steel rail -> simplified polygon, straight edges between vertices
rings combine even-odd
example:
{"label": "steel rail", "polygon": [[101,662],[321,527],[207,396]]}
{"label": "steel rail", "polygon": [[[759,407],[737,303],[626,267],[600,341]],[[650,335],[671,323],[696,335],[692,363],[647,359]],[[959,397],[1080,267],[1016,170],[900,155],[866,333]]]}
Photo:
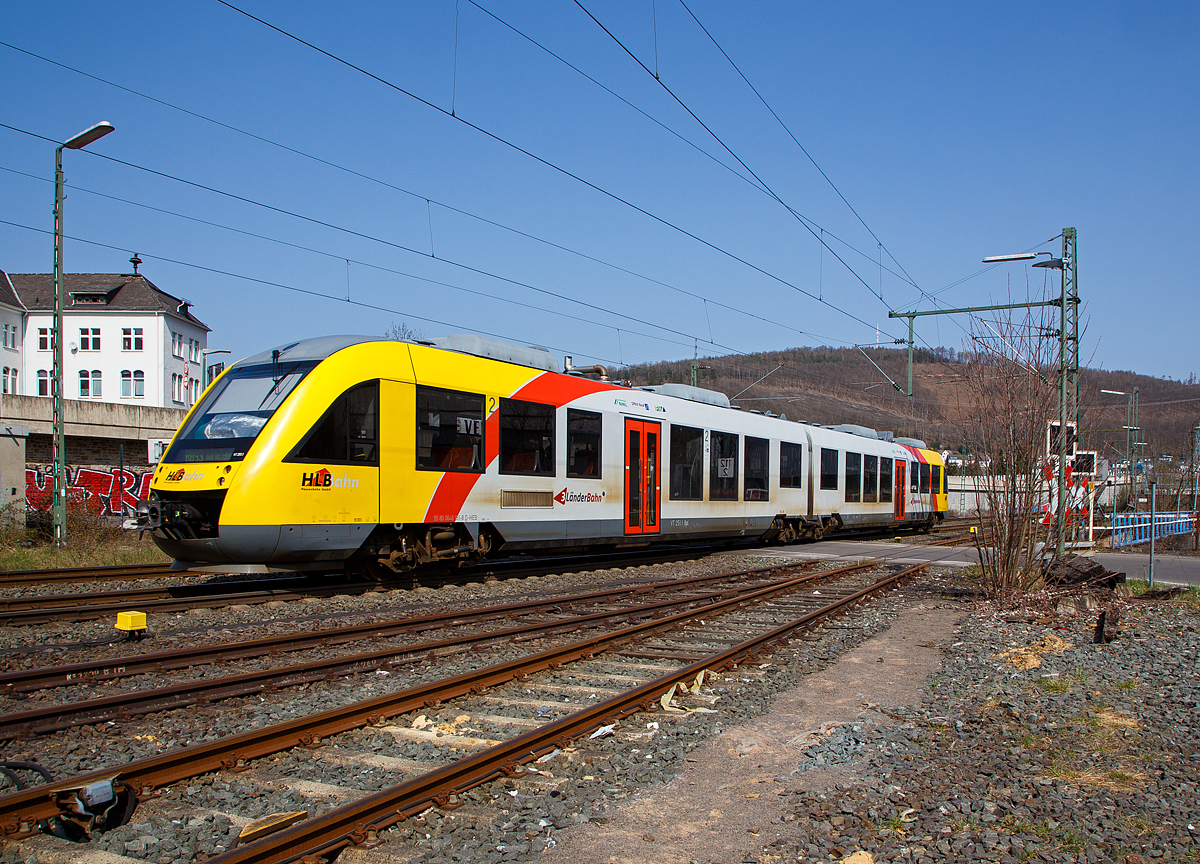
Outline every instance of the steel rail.
{"label": "steel rail", "polygon": [[[219,645],[175,649],[86,662],[5,672],[0,674],[0,692],[9,695],[46,688],[117,679],[150,672],[157,673],[206,664],[259,657],[263,655],[323,648],[360,640],[386,638],[402,634],[553,610],[557,607],[615,600],[628,595],[651,594],[714,582],[747,579],[779,569],[776,565],[729,573],[649,583],[640,583],[597,591],[545,598],[538,600],[469,609],[292,634],[281,634]],[[793,566],[814,568],[819,562],[802,562]]]}
{"label": "steel rail", "polygon": [[[512,627],[394,647],[221,677],[195,680],[57,705],[43,705],[32,709],[0,715],[0,741],[33,734],[45,734],[74,726],[95,724],[112,719],[126,720],[143,714],[260,693],[265,690],[293,686],[373,671],[390,664],[386,662],[407,655],[426,655],[434,657],[453,648],[478,647],[485,643],[537,634],[546,635],[567,633],[607,621],[629,620],[660,614],[666,610],[730,597],[772,586],[754,585],[696,594],[677,595],[668,600],[575,616],[567,620],[528,622]],[[829,579],[829,571],[806,574],[807,582]]]}
{"label": "steel rail", "polygon": [[[40,821],[61,814],[53,795],[79,789],[89,784],[118,778],[140,797],[161,786],[220,769],[233,769],[254,759],[297,746],[309,746],[326,737],[469,694],[473,694],[558,665],[592,657],[599,652],[700,615],[706,615],[765,599],[811,580],[808,574],[776,585],[728,599],[716,601],[708,606],[646,622],[433,682],[425,682],[403,690],[145,758],[117,767],[111,767],[0,797],[0,828],[6,836],[30,830]],[[843,572],[877,566],[887,559],[878,559],[839,569]],[[780,565],[779,570],[795,569],[795,565]]]}
{"label": "steel rail", "polygon": [[[229,590],[240,583],[214,583],[84,594],[43,595],[35,597],[0,598],[0,625],[24,625],[48,623],[65,620],[82,621],[111,617],[136,605],[140,612],[151,610],[161,612],[184,611],[195,608],[213,608],[237,604],[252,605],[277,600],[288,601],[313,596],[323,597],[338,594],[360,594],[390,588],[389,584],[370,581],[347,583],[318,583],[306,577],[278,579],[279,587],[265,588],[242,592]],[[215,593],[213,586],[225,589],[225,593]]]}
{"label": "steel rail", "polygon": [[701,671],[720,671],[755,657],[772,646],[782,644],[797,629],[858,602],[929,566],[920,564],[886,577],[877,583],[748,640],[588,708],[559,719],[480,752],[252,842],[208,859],[208,864],[311,864],[331,860],[345,848],[374,838],[378,832],[432,806],[447,806],[455,796],[487,781],[515,773],[517,766],[567,746],[568,742],[639,711],[649,710],[657,698],[679,683],[692,681]]}
{"label": "steel rail", "polygon": [[0,587],[22,585],[52,584],[64,582],[105,581],[123,581],[170,576],[189,575],[179,571],[173,571],[169,563],[157,564],[112,565],[102,566],[40,569],[0,571]]}

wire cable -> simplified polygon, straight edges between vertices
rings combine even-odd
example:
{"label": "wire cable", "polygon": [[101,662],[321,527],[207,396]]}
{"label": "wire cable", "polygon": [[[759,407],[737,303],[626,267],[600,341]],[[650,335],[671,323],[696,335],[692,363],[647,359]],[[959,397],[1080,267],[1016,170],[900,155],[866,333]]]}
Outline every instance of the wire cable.
{"label": "wire cable", "polygon": [[[436,258],[422,250],[262,202],[233,193],[93,151],[83,150],[90,156],[115,163],[234,200],[377,243],[431,260],[435,260],[472,273],[495,279],[548,296],[679,336],[689,340],[699,340],[734,353],[744,353],[730,346],[704,339],[694,335],[564,295],[445,257]],[[1,127],[54,143],[52,139],[0,122]],[[686,343],[676,343],[686,347]]]}
{"label": "wire cable", "polygon": [[[609,268],[700,300],[704,300],[732,311],[768,323],[777,324],[802,335],[820,338],[827,338],[783,325],[765,318],[602,259],[430,197],[356,170],[141,92],[0,40],[0,45],[28,56],[170,109],[299,156],[423,201],[428,205],[436,204],[445,209]],[[537,46],[641,113],[728,170],[733,169],[637,107],[538,43],[532,42]],[[472,4],[502,24],[525,38],[529,38],[476,4]],[[757,188],[753,181],[734,171],[735,175]],[[831,234],[838,242],[845,242]]]}
{"label": "wire cable", "polygon": [[[459,116],[452,115],[443,108],[359,66],[231,4],[228,0],[215,0],[220,4],[268,28],[376,81],[493,140],[520,153],[554,171],[568,177],[672,230],[684,235],[708,248],[808,297],[867,327],[873,326],[851,312],[821,299],[797,285],[702,237],[602,187],[486,129]],[[853,269],[846,265],[853,274]]]}
{"label": "wire cable", "polygon": [[[601,22],[578,0],[574,0],[575,4],[631,58],[649,75],[724,149],[767,191],[769,195],[795,217],[817,241],[826,247],[851,274],[873,294],[877,294],[866,281],[845,260],[826,244],[824,238],[796,211],[779,197],[762,178],[755,172],[703,121],[658,77]],[[852,317],[856,317],[817,296],[793,286],[798,290],[832,309],[836,309]],[[867,323],[856,318],[861,323]]]}
{"label": "wire cable", "polygon": [[[451,328],[459,328],[483,335],[519,343],[526,341],[515,337],[416,314],[384,306],[327,294],[286,284],[169,257],[138,251],[138,256],[146,258],[271,287],[371,310],[384,312]],[[72,235],[64,235],[70,241],[127,253],[129,249]],[[45,235],[53,235],[53,231],[26,225],[0,218],[1,224]],[[610,364],[617,364],[615,360],[597,355],[590,355],[595,359]],[[553,350],[567,352],[573,349],[550,345]]]}
{"label": "wire cable", "polygon": [[900,269],[909,283],[920,290],[916,283],[901,264],[879,238],[831,179],[797,138],[791,130],[710,32],[686,4],[685,0],[679,0],[680,4],[700,28],[774,118],[858,220]]}

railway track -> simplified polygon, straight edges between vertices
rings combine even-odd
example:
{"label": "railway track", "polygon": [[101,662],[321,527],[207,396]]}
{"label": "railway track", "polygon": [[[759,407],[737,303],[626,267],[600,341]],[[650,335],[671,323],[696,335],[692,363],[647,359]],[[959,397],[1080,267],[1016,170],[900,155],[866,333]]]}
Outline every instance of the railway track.
{"label": "railway track", "polygon": [[[536,675],[602,677],[629,685],[601,704],[561,713],[577,706],[544,696],[538,704],[554,707],[554,720],[530,730],[530,719],[509,718],[521,734],[501,743],[491,742],[487,751],[436,769],[393,789],[355,802],[353,816],[342,813],[307,820],[306,833],[318,823],[337,834],[303,839],[329,851],[329,843],[345,845],[344,818],[363,829],[350,832],[350,839],[383,828],[434,802],[452,803],[455,794],[563,745],[568,740],[651,706],[674,685],[694,681],[701,671],[713,672],[745,660],[791,634],[891,586],[920,567],[894,573],[869,586],[839,584],[817,595],[795,593],[820,578],[828,582],[887,562],[878,560],[831,572],[795,574],[795,564],[750,572],[773,575],[772,582],[647,604],[624,616],[647,620],[612,629],[621,609],[594,614],[610,616],[608,631],[576,641],[556,644],[530,655],[510,659],[441,680],[420,682],[386,695],[174,751],[0,798],[0,825],[9,836],[30,830],[39,820],[65,815],[75,790],[94,782],[106,783],[119,770],[121,794],[148,796],[157,788],[214,770],[246,767],[256,758],[298,746],[309,746],[352,729],[387,723],[390,718],[457,699],[509,704],[523,700],[501,690],[519,680],[518,694],[562,686],[537,682]],[[583,625],[554,619],[544,622],[547,633]],[[362,808],[383,807],[389,815],[376,818]],[[577,671],[603,663],[609,672]],[[536,637],[526,626],[519,628],[527,639]],[[292,860],[269,856],[245,860]],[[287,849],[303,848],[289,839]]]}
{"label": "railway track", "polygon": [[[571,558],[521,558],[503,559],[463,571],[398,574],[394,580],[354,580],[343,570],[301,575],[282,575],[260,580],[223,581],[85,593],[80,592],[0,597],[0,625],[34,625],[55,622],[78,622],[108,618],[136,606],[139,611],[165,613],[282,601],[421,586],[430,587],[480,580],[540,576],[562,571],[660,563],[702,557],[717,549],[731,548],[728,544],[682,547],[670,546],[659,549],[601,553]],[[175,577],[187,572],[147,569],[112,568],[136,574],[126,578]],[[71,582],[57,577],[61,573],[74,573],[77,567],[62,571],[19,571],[26,574],[49,573],[49,582]],[[48,584],[46,580],[10,584]]]}
{"label": "railway track", "polygon": [[0,571],[0,587],[72,583],[95,581],[128,581],[161,577],[187,575],[178,571],[173,571],[169,563],[161,564],[146,564],[23,570]]}

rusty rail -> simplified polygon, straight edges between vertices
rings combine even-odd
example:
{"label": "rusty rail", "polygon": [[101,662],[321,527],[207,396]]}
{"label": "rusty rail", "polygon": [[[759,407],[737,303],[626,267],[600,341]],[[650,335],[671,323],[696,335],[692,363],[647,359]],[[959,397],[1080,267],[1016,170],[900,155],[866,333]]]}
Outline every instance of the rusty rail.
{"label": "rusty rail", "polygon": [[272,834],[209,859],[209,864],[289,864],[302,861],[308,864],[331,859],[347,846],[360,844],[376,833],[432,806],[445,806],[458,794],[492,779],[513,773],[518,765],[529,762],[605,725],[652,706],[656,698],[678,683],[690,681],[702,671],[719,671],[754,657],[771,646],[785,642],[789,634],[814,620],[845,608],[929,566],[921,563],[883,579],[873,585],[753,638],[586,709],[556,720],[481,752]]}
{"label": "rusty rail", "polygon": [[[568,620],[527,622],[517,626],[330,658],[216,678],[194,680],[172,685],[55,705],[43,705],[32,709],[0,715],[0,740],[32,734],[43,734],[79,725],[93,724],[112,719],[124,720],[147,713],[209,703],[235,697],[255,694],[268,689],[295,686],[345,675],[369,672],[387,665],[387,661],[406,655],[435,656],[450,649],[538,634],[565,633],[603,622],[635,619],[661,613],[668,609],[732,597],[772,586],[752,585],[698,594],[676,595],[670,600],[574,616]],[[830,571],[806,574],[802,582],[828,579]]]}
{"label": "rusty rail", "polygon": [[22,585],[53,584],[67,582],[72,583],[90,581],[126,581],[167,576],[188,575],[172,569],[169,563],[145,564],[18,570],[0,571],[0,587]]}
{"label": "rusty rail", "polygon": [[[78,789],[89,784],[112,779],[114,774],[140,797],[161,786],[223,768],[231,770],[253,759],[298,746],[310,745],[322,738],[480,691],[561,664],[579,660],[698,615],[707,615],[782,593],[811,580],[809,574],[709,604],[703,608],[664,617],[455,676],[272,725],[134,761],[122,767],[110,767],[65,780],[0,797],[0,828],[6,836],[32,830],[38,821],[60,814],[53,793]],[[880,565],[882,561],[878,559],[839,569],[841,573]],[[840,609],[857,594],[833,604]],[[795,569],[795,565],[782,565],[779,570]]]}
{"label": "rusty rail", "polygon": [[[564,604],[576,605],[687,587],[716,581],[744,579],[779,570],[777,565],[732,573],[632,585],[592,592],[493,606],[293,634],[284,634],[214,646],[175,649],[102,660],[0,673],[0,690],[6,694],[30,692],[40,689],[115,679],[151,672],[156,673],[216,662],[253,658],[275,653],[307,650],[367,639],[386,638],[408,632],[416,632],[549,610]],[[816,566],[817,561],[794,564],[793,569]]]}

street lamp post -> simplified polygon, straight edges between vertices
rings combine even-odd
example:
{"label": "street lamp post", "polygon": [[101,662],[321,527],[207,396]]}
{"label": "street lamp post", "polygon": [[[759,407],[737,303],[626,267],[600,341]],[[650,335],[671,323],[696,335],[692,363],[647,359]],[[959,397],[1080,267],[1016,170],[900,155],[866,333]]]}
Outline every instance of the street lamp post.
{"label": "street lamp post", "polygon": [[53,491],[52,510],[54,541],[56,548],[65,545],[66,523],[66,464],[63,398],[63,265],[62,261],[63,243],[63,209],[65,176],[63,172],[62,153],[64,149],[81,149],[113,131],[114,127],[105,120],[78,134],[56,148],[54,227],[54,297],[52,333],[53,375],[51,383],[53,425]]}
{"label": "street lamp post", "polygon": [[207,357],[211,354],[229,354],[232,352],[228,349],[202,349],[200,353],[202,357],[202,363],[204,368],[203,373],[203,380],[201,386],[201,392],[211,384],[209,367],[207,363]]}

